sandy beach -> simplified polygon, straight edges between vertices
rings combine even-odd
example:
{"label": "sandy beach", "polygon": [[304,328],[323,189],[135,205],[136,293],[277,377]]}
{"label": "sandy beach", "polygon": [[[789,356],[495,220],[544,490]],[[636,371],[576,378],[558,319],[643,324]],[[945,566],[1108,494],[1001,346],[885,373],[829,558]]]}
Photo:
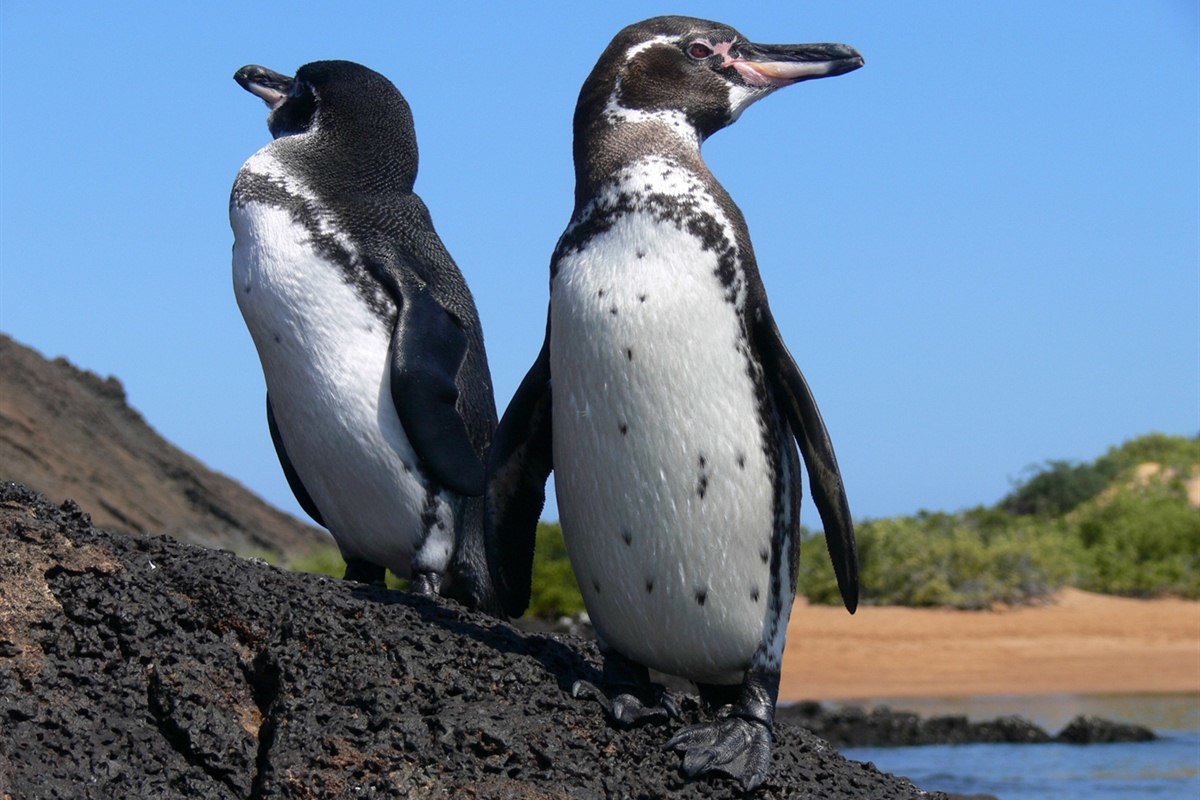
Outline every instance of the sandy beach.
{"label": "sandy beach", "polygon": [[852,617],[844,609],[797,602],[792,614],[780,696],[782,700],[989,695],[1200,692],[1200,602],[1172,599],[1140,600],[1099,595],[1068,588],[1057,595],[1052,605],[981,612],[864,606]]}

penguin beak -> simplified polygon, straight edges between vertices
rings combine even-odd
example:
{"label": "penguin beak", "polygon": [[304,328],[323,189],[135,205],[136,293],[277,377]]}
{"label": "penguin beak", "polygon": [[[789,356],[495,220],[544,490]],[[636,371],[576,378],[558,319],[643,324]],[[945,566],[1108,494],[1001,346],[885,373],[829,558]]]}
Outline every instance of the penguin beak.
{"label": "penguin beak", "polygon": [[812,79],[841,75],[862,67],[865,63],[863,58],[853,47],[841,44],[762,45],[747,42],[736,45],[738,57],[729,59],[723,66],[733,66],[748,86],[773,89]]}
{"label": "penguin beak", "polygon": [[287,99],[294,78],[256,65],[247,65],[238,70],[233,77],[236,82],[243,88],[263,100],[272,111],[276,109]]}

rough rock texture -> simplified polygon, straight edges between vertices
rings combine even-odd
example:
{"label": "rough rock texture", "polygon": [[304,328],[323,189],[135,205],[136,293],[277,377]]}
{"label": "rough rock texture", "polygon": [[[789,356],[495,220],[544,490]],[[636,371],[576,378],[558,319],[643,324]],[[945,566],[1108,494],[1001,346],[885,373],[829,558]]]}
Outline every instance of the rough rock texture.
{"label": "rough rock texture", "polygon": [[1143,726],[1113,721],[1090,715],[1081,715],[1072,720],[1054,739],[1058,742],[1077,744],[1151,741],[1158,738],[1153,731]]}
{"label": "rough rock texture", "polygon": [[781,707],[777,717],[804,727],[839,747],[877,747],[983,743],[1038,744],[1056,742],[1079,744],[1114,742],[1150,741],[1156,738],[1154,732],[1142,726],[1116,722],[1093,716],[1081,716],[1073,719],[1056,737],[1021,716],[1011,715],[974,723],[962,715],[921,717],[915,713],[893,710],[886,706],[878,706],[870,710],[854,706],[827,708],[815,702],[804,702]]}
{"label": "rough rock texture", "polygon": [[[676,756],[660,749],[671,728],[655,725],[623,732],[607,727],[598,704],[573,700],[566,690],[578,677],[598,680],[597,652],[592,642],[568,636],[524,634],[509,625],[444,603],[397,592],[279,570],[261,562],[184,544],[166,537],[138,538],[93,529],[87,515],[71,502],[57,509],[22,486],[0,486],[0,798],[315,798],[319,797],[514,798],[734,797],[739,794],[727,779],[683,781]],[[825,742],[800,728],[779,724],[770,780],[757,797],[906,799],[923,795],[911,784],[842,758]],[[696,718],[696,701],[684,699],[686,722]]]}
{"label": "rough rock texture", "polygon": [[316,545],[332,545],[332,540],[323,532],[277,510],[233,480],[211,470],[161,437],[128,405],[120,381],[77,369],[62,358],[51,361],[0,333],[0,480],[16,480],[58,501],[71,497],[91,512],[98,526],[139,534],[167,534],[192,543],[250,553],[304,554]]}

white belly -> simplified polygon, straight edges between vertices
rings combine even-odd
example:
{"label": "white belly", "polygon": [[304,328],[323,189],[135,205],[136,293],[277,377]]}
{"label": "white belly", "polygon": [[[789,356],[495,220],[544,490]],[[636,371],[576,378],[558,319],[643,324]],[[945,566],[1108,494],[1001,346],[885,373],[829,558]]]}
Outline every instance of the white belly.
{"label": "white belly", "polygon": [[661,671],[713,683],[739,682],[763,639],[768,610],[771,542],[774,528],[773,484],[738,311],[713,273],[717,260],[692,237],[637,211],[589,242],[586,250],[561,258],[551,295],[554,469],[563,534],[592,620],[603,640],[630,658]]}
{"label": "white belly", "polygon": [[390,392],[388,358],[390,332],[343,276],[341,268],[326,261],[316,252],[302,226],[295,224],[288,211],[252,201],[230,211],[235,235],[233,274],[236,297],[259,354],[280,434],[295,470],[345,554],[386,566],[400,575],[408,575],[413,556],[425,535],[422,512],[435,514],[441,524],[435,536],[445,553],[441,566],[448,560],[453,528],[452,513],[442,497],[429,510],[426,489],[411,471],[417,460],[396,414]]}

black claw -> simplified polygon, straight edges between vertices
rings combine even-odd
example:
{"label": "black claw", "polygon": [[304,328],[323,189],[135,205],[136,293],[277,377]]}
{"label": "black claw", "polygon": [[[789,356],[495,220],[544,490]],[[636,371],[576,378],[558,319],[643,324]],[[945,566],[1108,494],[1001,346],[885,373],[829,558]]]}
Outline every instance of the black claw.
{"label": "black claw", "polygon": [[611,712],[611,718],[621,727],[630,727],[651,722],[666,722],[669,717],[668,713],[664,708],[647,706],[631,694],[621,694],[612,699]]}
{"label": "black claw", "polygon": [[608,699],[595,685],[587,681],[582,680],[577,680],[572,686],[571,693],[574,698],[594,699],[605,707],[611,706]]}
{"label": "black claw", "polygon": [[668,692],[664,690],[659,699],[659,704],[665,711],[670,719],[675,720],[681,719],[682,715],[681,707],[675,697]]}
{"label": "black claw", "polygon": [[715,750],[710,748],[701,750],[689,750],[685,752],[682,768],[685,774],[689,777],[694,777],[704,772],[718,756]]}

